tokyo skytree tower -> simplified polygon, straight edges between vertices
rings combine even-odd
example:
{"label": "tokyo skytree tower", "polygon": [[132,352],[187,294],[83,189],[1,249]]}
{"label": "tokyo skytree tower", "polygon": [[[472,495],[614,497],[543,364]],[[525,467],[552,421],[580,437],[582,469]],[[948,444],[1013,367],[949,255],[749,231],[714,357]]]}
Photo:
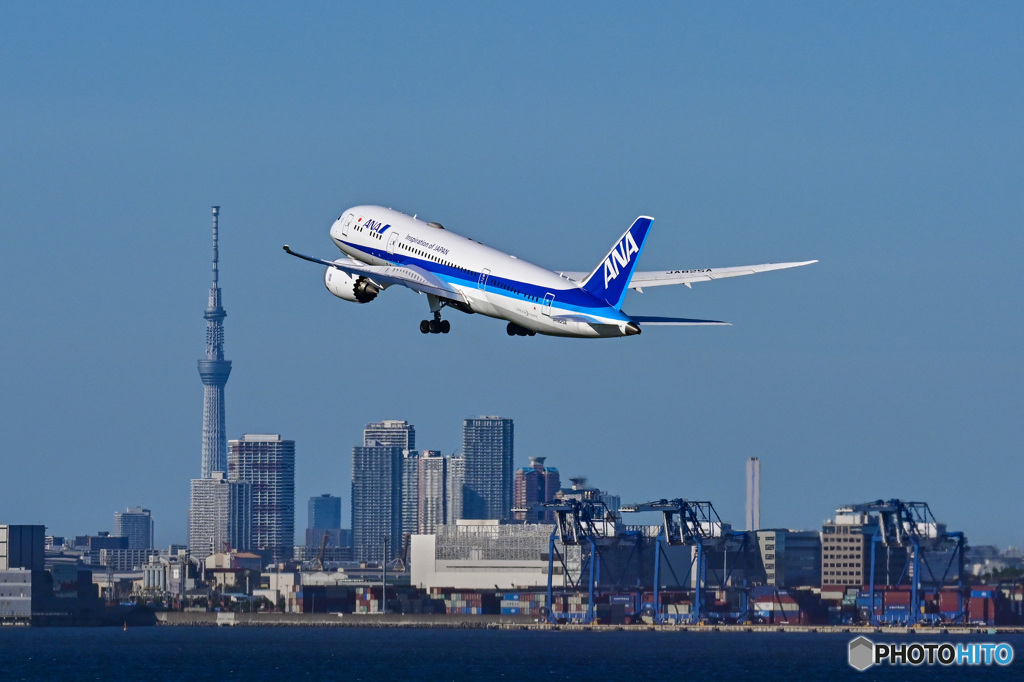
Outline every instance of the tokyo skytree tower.
{"label": "tokyo skytree tower", "polygon": [[214,471],[227,472],[227,448],[225,426],[225,406],[224,391],[231,369],[231,362],[224,359],[224,336],[223,323],[226,313],[221,304],[221,292],[218,282],[218,224],[219,206],[212,206],[213,224],[212,284],[210,288],[208,304],[204,314],[207,324],[205,358],[198,361],[198,368],[204,388],[203,437],[202,444],[202,469],[201,478],[209,478]]}

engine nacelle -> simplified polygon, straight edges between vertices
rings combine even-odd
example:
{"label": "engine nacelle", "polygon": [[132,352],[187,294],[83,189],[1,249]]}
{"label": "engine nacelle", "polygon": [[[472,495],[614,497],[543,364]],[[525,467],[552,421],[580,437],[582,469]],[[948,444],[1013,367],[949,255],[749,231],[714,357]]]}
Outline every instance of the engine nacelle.
{"label": "engine nacelle", "polygon": [[325,286],[334,295],[347,301],[359,303],[367,303],[373,300],[378,294],[380,289],[363,276],[354,276],[332,267],[328,267],[325,274]]}

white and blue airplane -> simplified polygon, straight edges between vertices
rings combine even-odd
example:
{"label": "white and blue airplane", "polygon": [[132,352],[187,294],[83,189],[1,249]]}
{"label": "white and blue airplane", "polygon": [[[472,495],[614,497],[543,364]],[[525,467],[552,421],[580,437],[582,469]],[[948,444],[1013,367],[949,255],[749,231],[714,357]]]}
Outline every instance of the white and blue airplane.
{"label": "white and blue airplane", "polygon": [[426,295],[433,318],[419,322],[421,333],[449,333],[451,323],[440,316],[446,306],[465,313],[476,313],[507,321],[507,335],[532,336],[538,333],[555,336],[590,338],[622,337],[639,334],[643,327],[657,325],[719,325],[728,323],[712,320],[627,315],[621,308],[628,288],[642,292],[648,287],[699,282],[801,266],[817,262],[811,261],[719,268],[634,272],[653,219],[639,216],[591,272],[554,272],[445,229],[440,223],[424,221],[392,209],[370,205],[348,208],[332,225],[329,236],[346,257],[331,261],[299,254],[284,245],[285,252],[302,259],[327,266],[324,278],[326,288],[335,296],[355,303],[368,303],[389,286],[400,285]]}

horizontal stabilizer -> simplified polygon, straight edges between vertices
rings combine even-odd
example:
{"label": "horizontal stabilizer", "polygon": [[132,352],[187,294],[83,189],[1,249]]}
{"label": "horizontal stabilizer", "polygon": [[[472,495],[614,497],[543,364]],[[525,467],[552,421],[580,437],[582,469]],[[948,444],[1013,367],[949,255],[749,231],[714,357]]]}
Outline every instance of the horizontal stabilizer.
{"label": "horizontal stabilizer", "polygon": [[706,320],[686,318],[659,317],[653,316],[634,316],[630,315],[631,319],[641,325],[662,326],[684,326],[707,325],[730,325],[731,323],[713,320]]}
{"label": "horizontal stabilizer", "polygon": [[635,272],[629,286],[633,289],[638,290],[649,287],[680,284],[688,286],[695,282],[708,281],[804,266],[819,262],[816,260],[800,262],[775,263],[719,268],[706,268],[660,271]]}

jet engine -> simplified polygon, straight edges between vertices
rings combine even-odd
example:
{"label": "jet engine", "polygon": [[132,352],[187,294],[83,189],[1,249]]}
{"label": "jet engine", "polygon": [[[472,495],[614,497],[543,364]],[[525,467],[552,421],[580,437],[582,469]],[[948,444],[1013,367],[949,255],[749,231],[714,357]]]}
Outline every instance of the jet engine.
{"label": "jet engine", "polygon": [[359,303],[367,303],[373,300],[381,290],[364,276],[353,276],[330,266],[325,272],[325,286],[334,295],[347,301]]}

